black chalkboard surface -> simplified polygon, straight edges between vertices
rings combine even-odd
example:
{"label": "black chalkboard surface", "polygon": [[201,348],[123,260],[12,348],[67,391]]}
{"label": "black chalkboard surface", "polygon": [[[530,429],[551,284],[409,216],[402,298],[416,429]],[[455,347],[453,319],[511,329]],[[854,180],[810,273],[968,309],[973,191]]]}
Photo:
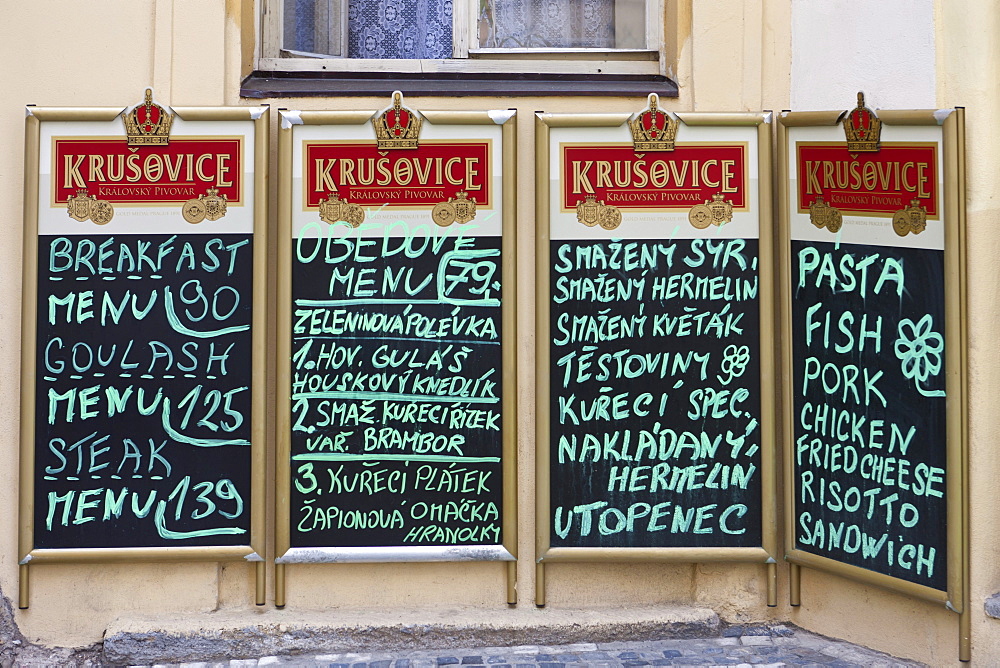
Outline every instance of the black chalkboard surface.
{"label": "black chalkboard surface", "polygon": [[248,545],[251,499],[251,398],[252,376],[251,317],[253,310],[253,236],[248,234],[39,235],[35,375],[34,548],[102,548]]}
{"label": "black chalkboard surface", "polygon": [[425,223],[408,235],[366,237],[322,223],[332,241],[303,233],[293,243],[292,279],[291,440],[290,547],[386,547],[499,545],[502,541],[503,480],[501,252],[501,237],[467,235],[461,230],[437,236]]}
{"label": "black chalkboard surface", "polygon": [[947,589],[946,487],[952,478],[946,473],[945,322],[944,250],[792,240],[791,247],[794,424],[795,548],[939,590]]}
{"label": "black chalkboard surface", "polygon": [[758,243],[756,239],[592,240],[588,241],[550,241],[550,493],[551,547],[756,547],[762,544]]}

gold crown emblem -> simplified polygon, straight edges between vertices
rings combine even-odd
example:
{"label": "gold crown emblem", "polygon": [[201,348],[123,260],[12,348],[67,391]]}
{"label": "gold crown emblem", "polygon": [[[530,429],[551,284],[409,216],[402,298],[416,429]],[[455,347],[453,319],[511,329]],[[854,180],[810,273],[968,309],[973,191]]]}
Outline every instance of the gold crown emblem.
{"label": "gold crown emblem", "polygon": [[847,141],[847,148],[850,153],[869,152],[878,152],[881,123],[873,111],[865,106],[863,92],[858,92],[858,104],[856,108],[847,113],[843,120],[843,124]]}
{"label": "gold crown emblem", "polygon": [[632,135],[635,152],[654,151],[673,151],[678,125],[678,121],[665,112],[658,110],[658,95],[653,93],[648,96],[649,106],[628,122]]}
{"label": "gold crown emblem", "polygon": [[137,105],[123,117],[129,146],[165,145],[169,143],[169,133],[173,118],[165,109],[152,101],[152,89],[146,89],[144,102]]}
{"label": "gold crown emblem", "polygon": [[393,106],[376,117],[372,121],[375,131],[378,149],[418,149],[418,139],[423,119],[418,118],[414,112],[402,106],[402,93],[396,90],[393,94]]}

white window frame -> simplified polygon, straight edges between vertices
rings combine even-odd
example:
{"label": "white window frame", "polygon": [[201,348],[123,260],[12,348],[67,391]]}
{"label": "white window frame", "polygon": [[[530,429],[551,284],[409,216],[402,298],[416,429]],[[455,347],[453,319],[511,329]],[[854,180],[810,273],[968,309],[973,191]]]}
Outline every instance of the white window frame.
{"label": "white window frame", "polygon": [[[450,73],[515,74],[604,74],[667,75],[664,23],[667,0],[646,0],[646,44],[653,48],[641,49],[592,49],[480,48],[478,44],[477,12],[473,10],[480,0],[453,0],[453,56],[449,59],[366,59],[338,57],[285,50],[281,49],[284,0],[259,0],[262,8],[261,39],[257,61],[259,71],[358,73],[362,72],[432,74]],[[345,17],[347,0],[342,0],[345,5],[341,15]],[[346,18],[343,29],[346,45]]]}

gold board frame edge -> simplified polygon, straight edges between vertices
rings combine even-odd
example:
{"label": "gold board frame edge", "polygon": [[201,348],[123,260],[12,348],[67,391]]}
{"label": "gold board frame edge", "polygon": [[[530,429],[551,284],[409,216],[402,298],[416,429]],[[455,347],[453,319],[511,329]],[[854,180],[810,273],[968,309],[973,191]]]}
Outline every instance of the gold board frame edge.
{"label": "gold board frame edge", "polygon": [[768,563],[772,557],[764,547],[717,547],[713,548],[683,547],[632,548],[624,547],[599,548],[587,547],[559,547],[549,549],[544,558],[544,563],[667,562],[698,563],[740,562],[747,563]]}
{"label": "gold board frame edge", "polygon": [[126,108],[110,107],[27,107],[25,123],[21,332],[21,371],[18,518],[19,608],[28,608],[30,593],[28,566],[33,563],[123,563],[143,561],[233,561],[243,559],[255,562],[255,601],[263,605],[265,532],[266,422],[264,410],[266,398],[265,338],[266,310],[266,245],[269,106],[248,107],[187,107],[174,110],[183,120],[250,121],[253,127],[254,209],[253,227],[254,249],[253,267],[254,273],[251,357],[253,384],[251,418],[250,535],[246,545],[133,548],[34,548],[35,376],[38,282],[38,201],[41,122],[110,122]]}
{"label": "gold board frame edge", "polygon": [[28,114],[40,122],[53,121],[70,122],[77,121],[104,122],[111,121],[125,111],[128,107],[40,107],[28,106]]}
{"label": "gold board frame edge", "polygon": [[[762,124],[760,112],[676,112],[677,118],[684,124],[688,126],[758,126]],[[764,115],[770,113],[765,111]]]}
{"label": "gold board frame edge", "polygon": [[[516,256],[517,184],[516,180],[518,116],[515,110],[510,110],[510,115],[502,124],[503,213],[502,232],[502,271],[505,278],[502,285],[502,334],[503,338],[502,363],[504,370],[504,399],[503,476],[504,520],[502,524],[503,546],[514,559],[506,564],[506,602],[510,605],[517,604],[518,510],[518,432],[517,407],[518,403],[517,350],[517,289]],[[471,119],[486,117],[483,121],[495,122],[488,112],[470,112],[467,117]],[[443,122],[456,117],[454,112],[446,115]]]}
{"label": "gold board frame edge", "polygon": [[[548,307],[549,289],[546,283],[550,272],[549,243],[549,127],[567,127],[558,123],[568,119],[536,112],[534,125],[535,135],[535,364],[535,555],[536,560],[535,579],[535,606],[546,606],[545,567],[542,562],[550,547],[551,526],[549,520],[550,476],[549,445],[550,395],[548,377],[550,350],[548,343],[550,335],[550,317]],[[622,124],[615,119],[605,124],[617,127]]]}
{"label": "gold board frame edge", "polygon": [[[946,219],[954,220],[955,224],[945,227],[945,295],[946,341],[958,341],[957,345],[946,351],[947,435],[947,458],[949,470],[957,472],[958,484],[949,484],[946,490],[948,505],[948,606],[960,615],[967,611],[969,600],[967,577],[968,536],[966,523],[969,505],[968,446],[966,426],[967,329],[965,252],[964,169],[962,162],[962,149],[964,142],[959,131],[964,114],[956,111],[948,115],[942,124],[945,206]],[[913,124],[925,117],[927,125],[938,124],[933,112],[910,111],[902,115],[901,123]]]}
{"label": "gold board frame edge", "polygon": [[[846,112],[782,112],[778,121],[780,222],[781,317],[782,331],[789,335],[781,337],[783,368],[782,414],[785,485],[785,559],[793,565],[791,590],[799,591],[797,566],[809,567],[863,583],[878,586],[920,599],[946,604],[954,612],[964,614],[968,606],[968,519],[967,351],[966,273],[965,268],[964,133],[960,131],[964,118],[963,110],[877,110],[875,114],[889,126],[942,126],[941,140],[946,218],[955,222],[945,228],[945,296],[946,340],[959,342],[946,348],[946,456],[949,479],[955,482],[947,487],[947,590],[938,590],[801,550],[795,547],[795,518],[793,416],[793,355],[791,337],[791,217],[788,184],[792,167],[789,157],[788,127],[830,126],[829,118]],[[792,606],[800,604],[793,596]]]}
{"label": "gold board frame edge", "polygon": [[[252,426],[251,484],[255,492],[251,504],[251,546],[255,554],[267,559],[267,458],[269,435],[267,427],[269,374],[267,367],[268,323],[268,280],[267,261],[270,244],[268,239],[270,139],[270,108],[264,104],[255,118],[251,112],[254,125],[254,266],[253,296],[254,302],[252,348],[253,366],[252,377],[256,379],[251,390],[252,414],[254,418]],[[266,601],[266,560],[255,563],[255,605],[264,605]]]}
{"label": "gold board frame edge", "polygon": [[968,259],[966,155],[965,107],[956,107],[954,122],[956,157],[955,173],[958,180],[956,198],[960,223],[958,248],[960,269],[960,303],[963,309],[961,338],[962,370],[965,375],[962,381],[962,434],[961,447],[962,457],[961,468],[966,480],[963,490],[961,509],[963,513],[962,528],[964,535],[962,546],[962,574],[964,610],[960,613],[959,628],[959,661],[971,662],[972,644],[971,568],[971,484],[970,473],[971,459],[969,431],[969,400],[968,371],[969,365],[968,280],[967,263]]}
{"label": "gold board frame edge", "polygon": [[37,549],[32,551],[25,565],[40,563],[112,563],[206,561],[232,561],[245,560],[256,563],[264,563],[260,554],[248,553],[246,546],[174,546],[176,547],[83,548]]}
{"label": "gold board frame edge", "polygon": [[786,560],[798,566],[815,569],[864,584],[876,586],[927,601],[945,604],[949,597],[946,591],[935,589],[872,571],[856,566],[804,551],[796,548],[789,551],[786,555]]}
{"label": "gold board frame edge", "polygon": [[[777,563],[781,553],[778,477],[778,450],[780,446],[776,438],[778,422],[776,393],[779,387],[775,351],[775,316],[776,298],[775,293],[773,177],[774,171],[773,141],[774,135],[774,114],[766,110],[757,122],[758,140],[758,279],[760,355],[761,419],[762,545],[767,557],[766,604],[770,607],[778,606],[778,570]],[[742,114],[732,119],[733,125],[746,125],[748,114]]]}
{"label": "gold board frame edge", "polygon": [[773,369],[774,349],[772,310],[775,302],[771,250],[773,239],[768,223],[773,211],[770,183],[772,166],[771,141],[772,112],[727,112],[677,113],[678,118],[687,126],[758,126],[758,256],[761,378],[761,516],[762,543],[761,547],[731,548],[666,547],[662,548],[552,548],[550,540],[550,418],[549,365],[550,359],[549,286],[550,128],[620,127],[633,115],[628,113],[606,114],[570,114],[535,112],[535,172],[536,273],[535,442],[536,606],[546,605],[545,564],[563,562],[614,562],[618,561],[675,562],[748,562],[768,564],[768,605],[776,605],[776,562],[779,552],[776,476],[776,462],[774,378],[766,380],[766,366]]}
{"label": "gold board frame edge", "polygon": [[791,301],[787,293],[791,280],[790,239],[790,210],[788,204],[788,135],[789,119],[795,120],[790,112],[785,111],[777,116],[777,182],[776,187],[778,202],[777,219],[778,223],[777,266],[780,287],[779,298],[779,331],[783,333],[779,353],[781,382],[780,411],[783,484],[782,494],[783,498],[784,558],[792,563],[789,579],[789,602],[791,606],[799,606],[799,576],[797,563],[788,557],[794,542],[790,538],[794,533],[794,512],[793,465],[789,455],[793,430],[792,403],[792,347],[785,343],[785,333],[791,333]]}
{"label": "gold board frame edge", "polygon": [[820,126],[832,126],[837,124],[841,117],[846,111],[842,110],[820,111],[792,111],[784,110],[778,116],[781,125],[785,127]]}
{"label": "gold board frame edge", "polygon": [[[277,236],[276,321],[275,440],[276,445],[274,510],[275,514],[275,559],[282,557],[290,548],[290,489],[291,481],[290,446],[291,400],[285,401],[282,397],[291,397],[291,380],[289,374],[276,372],[283,367],[283,361],[291,359],[291,329],[292,317],[291,294],[291,255],[292,157],[294,124],[286,123],[286,111],[279,110],[277,169]],[[277,608],[285,607],[286,593],[285,565],[275,563],[274,603]]]}
{"label": "gold board frame edge", "polygon": [[[499,544],[512,558],[505,563],[505,599],[511,606],[517,603],[516,572],[518,538],[517,497],[517,409],[516,212],[516,178],[517,112],[511,109],[501,110],[502,120],[495,118],[490,111],[456,111],[414,110],[430,123],[446,125],[499,125],[501,129],[502,200],[504,209],[502,224],[502,319],[503,415],[502,470],[504,475],[502,537]],[[291,404],[281,398],[291,394],[290,374],[280,372],[286,361],[291,359],[292,287],[291,283],[292,221],[292,166],[295,141],[294,128],[299,125],[362,125],[368,123],[378,111],[303,111],[279,109],[277,205],[278,209],[277,346],[276,417],[275,558],[280,559],[291,551],[290,510],[291,466],[291,444],[290,440]],[[287,563],[275,563],[275,607],[285,607],[287,599]],[[371,563],[399,563],[378,560]]]}
{"label": "gold board frame edge", "polygon": [[19,489],[18,515],[19,609],[28,608],[30,595],[28,566],[25,562],[29,557],[34,543],[33,519],[34,515],[34,409],[35,381],[34,364],[36,352],[38,213],[39,164],[40,156],[40,119],[36,109],[28,108],[25,123],[22,262],[21,317],[21,394],[20,398]]}

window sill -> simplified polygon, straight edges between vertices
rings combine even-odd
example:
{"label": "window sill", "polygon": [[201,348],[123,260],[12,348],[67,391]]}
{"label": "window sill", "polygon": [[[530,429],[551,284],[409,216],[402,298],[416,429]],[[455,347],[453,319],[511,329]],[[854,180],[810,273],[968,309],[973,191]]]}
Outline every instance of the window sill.
{"label": "window sill", "polygon": [[440,73],[431,75],[425,74],[377,72],[363,73],[269,72],[255,71],[242,82],[240,95],[245,98],[315,97],[388,96],[396,89],[408,96],[488,96],[492,97],[573,96],[644,96],[655,92],[661,97],[678,97],[677,85],[668,78],[659,75],[499,74]]}

